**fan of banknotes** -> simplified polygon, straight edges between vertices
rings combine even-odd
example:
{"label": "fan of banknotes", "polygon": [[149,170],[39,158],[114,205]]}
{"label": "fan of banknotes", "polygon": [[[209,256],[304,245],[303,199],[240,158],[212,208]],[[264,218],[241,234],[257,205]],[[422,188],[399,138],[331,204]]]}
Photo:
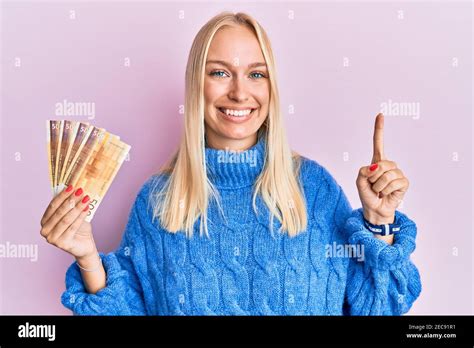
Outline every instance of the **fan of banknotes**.
{"label": "fan of banknotes", "polygon": [[128,153],[131,146],[121,141],[119,136],[114,135],[101,128],[96,127],[86,122],[63,120],[47,120],[47,147],[49,162],[49,172],[52,191],[55,196],[70,184],[75,188],[82,188],[90,198],[89,211],[85,221],[91,221],[96,211]]}

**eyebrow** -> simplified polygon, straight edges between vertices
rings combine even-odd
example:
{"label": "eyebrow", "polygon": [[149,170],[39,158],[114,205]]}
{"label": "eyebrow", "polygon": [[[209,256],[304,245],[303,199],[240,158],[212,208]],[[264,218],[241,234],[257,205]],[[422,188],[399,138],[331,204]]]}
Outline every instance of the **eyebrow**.
{"label": "eyebrow", "polygon": [[[211,63],[220,64],[225,66],[230,67],[230,64],[224,61],[220,60],[208,60],[206,63],[206,65]],[[248,65],[248,68],[252,68],[259,67],[261,66],[266,67],[266,63],[260,62],[256,62]]]}

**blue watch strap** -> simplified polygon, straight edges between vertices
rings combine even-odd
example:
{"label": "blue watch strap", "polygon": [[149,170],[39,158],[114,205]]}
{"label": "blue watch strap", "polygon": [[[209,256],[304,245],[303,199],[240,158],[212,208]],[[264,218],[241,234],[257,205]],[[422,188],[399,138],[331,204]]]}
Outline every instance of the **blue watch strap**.
{"label": "blue watch strap", "polygon": [[366,228],[370,231],[375,234],[378,234],[384,236],[390,235],[400,231],[400,224],[398,224],[395,216],[395,222],[391,224],[375,225],[366,220],[364,216],[364,224]]}

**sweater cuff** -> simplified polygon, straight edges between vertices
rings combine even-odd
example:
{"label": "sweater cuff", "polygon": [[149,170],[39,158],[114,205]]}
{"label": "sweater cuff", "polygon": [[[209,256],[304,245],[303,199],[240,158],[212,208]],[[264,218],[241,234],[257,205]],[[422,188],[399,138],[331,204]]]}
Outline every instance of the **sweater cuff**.
{"label": "sweater cuff", "polygon": [[346,230],[348,234],[349,243],[355,245],[362,245],[364,252],[364,262],[371,267],[383,270],[392,270],[401,268],[409,259],[410,254],[415,250],[415,241],[417,230],[416,224],[404,214],[395,210],[396,220],[401,226],[400,231],[395,233],[394,239],[394,243],[390,245],[383,241],[376,238],[371,231],[365,227],[363,219],[363,208],[354,210],[346,222]]}
{"label": "sweater cuff", "polygon": [[74,314],[87,315],[115,314],[115,309],[122,307],[119,302],[120,302],[125,289],[125,279],[127,276],[127,272],[121,268],[115,254],[111,253],[106,255],[99,252],[106,274],[106,287],[93,294],[88,293],[84,285],[79,267],[75,262],[70,266],[66,273],[66,291],[62,294],[61,299],[62,304],[71,310]]}

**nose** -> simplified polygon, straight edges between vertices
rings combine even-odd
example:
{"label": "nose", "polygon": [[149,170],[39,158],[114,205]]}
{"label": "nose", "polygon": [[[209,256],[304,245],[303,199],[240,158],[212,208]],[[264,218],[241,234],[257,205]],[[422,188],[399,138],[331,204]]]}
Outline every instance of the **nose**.
{"label": "nose", "polygon": [[244,81],[243,82],[241,78],[235,78],[232,83],[231,88],[228,94],[229,98],[237,102],[244,102],[248,100],[248,93],[246,89]]}

